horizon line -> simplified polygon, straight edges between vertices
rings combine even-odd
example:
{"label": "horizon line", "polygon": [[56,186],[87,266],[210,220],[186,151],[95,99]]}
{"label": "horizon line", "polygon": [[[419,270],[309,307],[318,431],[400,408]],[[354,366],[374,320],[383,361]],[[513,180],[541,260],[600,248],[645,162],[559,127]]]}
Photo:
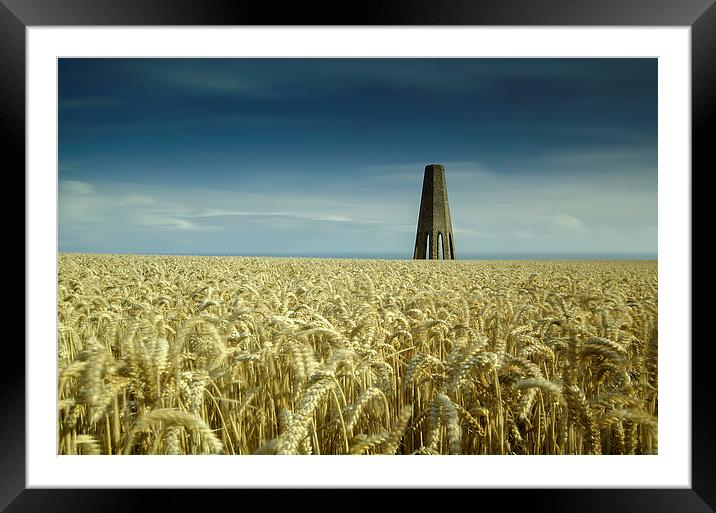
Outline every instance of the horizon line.
{"label": "horizon line", "polygon": [[[271,252],[261,253],[235,253],[169,252],[134,252],[130,251],[124,252],[71,251],[63,250],[56,253],[61,254],[113,255],[158,256],[196,256],[219,257],[258,258],[349,259],[374,260],[434,260],[432,259],[416,259],[401,252],[352,252],[340,253],[328,252],[294,253]],[[658,254],[633,252],[469,252],[463,257],[456,257],[454,261],[465,260],[649,260],[658,261]],[[439,262],[444,259],[434,259]]]}

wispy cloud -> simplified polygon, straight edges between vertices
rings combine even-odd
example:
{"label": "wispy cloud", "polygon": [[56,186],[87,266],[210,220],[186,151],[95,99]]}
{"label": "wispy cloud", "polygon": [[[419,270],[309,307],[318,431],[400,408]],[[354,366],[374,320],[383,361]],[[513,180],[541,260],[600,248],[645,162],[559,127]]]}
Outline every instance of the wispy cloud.
{"label": "wispy cloud", "polygon": [[558,214],[553,219],[557,226],[564,228],[571,229],[575,230],[584,228],[584,224],[581,220],[574,216],[570,214]]}
{"label": "wispy cloud", "polygon": [[[260,210],[251,211],[239,210],[227,210],[211,208],[194,213],[175,214],[182,218],[191,220],[196,223],[201,223],[206,225],[214,223],[231,224],[240,224],[249,221],[271,224],[272,220],[280,219],[284,221],[291,220],[304,222],[306,221],[362,225],[381,224],[381,221],[351,218],[346,216],[328,212],[319,213],[315,212]],[[266,201],[272,203],[276,202],[269,197]]]}
{"label": "wispy cloud", "polygon": [[177,87],[185,88],[194,91],[200,91],[226,93],[245,95],[262,95],[266,94],[266,88],[263,86],[243,77],[229,74],[208,73],[198,74],[192,71],[188,71],[176,70],[164,75],[165,80],[169,83]]}
{"label": "wispy cloud", "polygon": [[[319,251],[372,247],[378,240],[385,251],[398,251],[413,244],[422,178],[421,165],[410,163],[357,169],[341,182],[342,187],[325,192],[311,182],[297,183],[278,180],[247,185],[239,183],[219,189],[175,185],[151,186],[144,184],[96,184],[67,180],[60,182],[60,225],[76,237],[82,226],[87,237],[95,236],[90,227],[101,223],[103,234],[128,233],[148,245],[162,233],[190,231],[200,235],[196,238],[213,247],[239,247],[241,241],[252,240],[254,251],[288,251],[292,248]],[[564,250],[656,252],[656,195],[649,177],[638,175],[627,182],[619,173],[571,175],[524,175],[499,173],[489,170],[485,163],[445,162],[451,210],[457,245],[462,251],[560,251]]]}
{"label": "wispy cloud", "polygon": [[[88,241],[118,237],[132,237],[149,245],[156,237],[180,231],[190,231],[213,234],[214,243],[224,237],[254,237],[258,233],[261,239],[253,239],[260,245],[278,237],[277,233],[291,230],[297,237],[306,239],[330,232],[340,234],[364,230],[391,231],[405,231],[407,227],[399,223],[395,225],[388,223],[390,207],[376,209],[367,217],[362,211],[365,203],[355,198],[326,198],[318,194],[313,196],[297,195],[281,191],[262,193],[207,189],[199,190],[178,186],[153,187],[137,184],[98,184],[62,179],[59,186],[60,233],[72,233],[74,238],[85,237]],[[323,250],[331,250],[329,242],[324,244]],[[244,205],[243,209],[230,208],[236,204]]]}
{"label": "wispy cloud", "polygon": [[83,96],[81,97],[68,98],[62,99],[59,103],[59,107],[61,110],[82,109],[91,109],[113,107],[124,105],[124,100],[115,97],[101,96]]}
{"label": "wispy cloud", "polygon": [[61,195],[85,197],[92,195],[95,191],[94,185],[85,182],[74,180],[61,180],[59,184],[59,191]]}
{"label": "wispy cloud", "polygon": [[230,126],[236,126],[243,127],[247,126],[270,127],[303,126],[309,125],[314,126],[319,124],[324,126],[328,125],[328,121],[320,121],[314,118],[295,116],[283,116],[278,113],[270,114],[247,114],[238,113],[234,114],[224,114],[208,117],[208,121],[224,123]]}
{"label": "wispy cloud", "polygon": [[[70,180],[60,180],[59,185],[59,219],[61,228],[76,228],[89,225],[112,231],[118,228],[138,227],[142,226],[186,230],[197,229],[198,225],[167,212],[157,212],[155,209],[160,200],[146,194],[131,192],[121,192],[99,191],[95,185],[85,182]],[[89,238],[93,235],[88,233]]]}
{"label": "wispy cloud", "polygon": [[276,98],[285,94],[278,89],[275,83],[252,76],[245,72],[229,69],[209,69],[197,70],[191,67],[173,66],[159,68],[149,72],[154,81],[161,84],[165,87],[170,87],[191,94],[207,95],[209,96],[222,95],[262,99]]}

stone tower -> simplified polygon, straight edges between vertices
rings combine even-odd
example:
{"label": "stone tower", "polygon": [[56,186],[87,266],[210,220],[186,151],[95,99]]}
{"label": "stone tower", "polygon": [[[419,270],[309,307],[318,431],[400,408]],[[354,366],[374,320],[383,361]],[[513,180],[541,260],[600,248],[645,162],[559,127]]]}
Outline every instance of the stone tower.
{"label": "stone tower", "polygon": [[425,167],[415,246],[413,259],[455,259],[454,238],[449,208],[444,166],[432,164]]}

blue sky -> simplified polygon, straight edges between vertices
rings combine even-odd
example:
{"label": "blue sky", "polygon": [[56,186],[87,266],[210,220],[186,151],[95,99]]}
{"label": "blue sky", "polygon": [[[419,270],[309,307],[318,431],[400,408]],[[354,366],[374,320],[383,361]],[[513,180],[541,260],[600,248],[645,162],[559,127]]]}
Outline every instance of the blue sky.
{"label": "blue sky", "polygon": [[424,166],[433,162],[445,165],[457,256],[478,253],[608,253],[657,255],[657,59],[60,59],[59,66],[59,251],[271,255],[365,254],[376,253],[412,257]]}

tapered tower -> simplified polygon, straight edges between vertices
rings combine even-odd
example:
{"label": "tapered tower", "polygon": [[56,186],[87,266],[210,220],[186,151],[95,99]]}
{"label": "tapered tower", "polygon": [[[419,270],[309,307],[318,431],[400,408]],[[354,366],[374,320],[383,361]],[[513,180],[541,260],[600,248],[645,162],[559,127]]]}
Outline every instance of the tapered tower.
{"label": "tapered tower", "polygon": [[450,214],[445,176],[444,165],[431,164],[425,167],[414,254],[414,259],[455,259],[454,238]]}

